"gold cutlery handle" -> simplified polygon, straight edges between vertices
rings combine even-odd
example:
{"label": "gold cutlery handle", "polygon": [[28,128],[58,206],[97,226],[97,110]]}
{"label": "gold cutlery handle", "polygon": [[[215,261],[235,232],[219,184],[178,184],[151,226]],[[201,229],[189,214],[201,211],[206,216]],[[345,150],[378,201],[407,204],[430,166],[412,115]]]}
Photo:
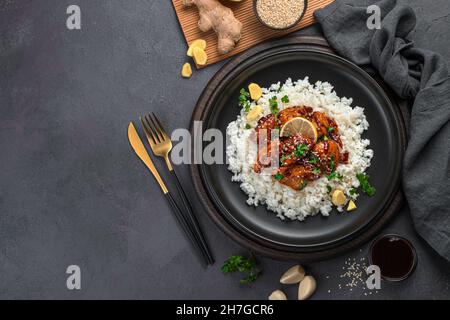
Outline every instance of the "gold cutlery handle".
{"label": "gold cutlery handle", "polygon": [[168,194],[168,190],[159,174],[141,140],[132,122],[130,122],[128,126],[128,137],[131,145],[133,149],[140,159],[141,159],[151,172],[161,188],[164,194]]}

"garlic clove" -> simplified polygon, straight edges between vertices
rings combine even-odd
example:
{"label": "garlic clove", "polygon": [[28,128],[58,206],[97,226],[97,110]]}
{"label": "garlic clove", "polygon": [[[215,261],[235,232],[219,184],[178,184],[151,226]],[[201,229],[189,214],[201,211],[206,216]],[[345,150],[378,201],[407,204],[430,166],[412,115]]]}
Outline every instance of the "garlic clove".
{"label": "garlic clove", "polygon": [[305,271],[303,267],[299,265],[296,265],[290,268],[281,276],[280,283],[285,284],[294,284],[298,283],[304,279],[305,275]]}
{"label": "garlic clove", "polygon": [[308,275],[300,282],[298,292],[298,300],[305,300],[312,296],[316,289],[316,281],[313,276]]}
{"label": "garlic clove", "polygon": [[284,292],[280,290],[276,290],[272,292],[268,298],[270,300],[287,300],[287,298]]}

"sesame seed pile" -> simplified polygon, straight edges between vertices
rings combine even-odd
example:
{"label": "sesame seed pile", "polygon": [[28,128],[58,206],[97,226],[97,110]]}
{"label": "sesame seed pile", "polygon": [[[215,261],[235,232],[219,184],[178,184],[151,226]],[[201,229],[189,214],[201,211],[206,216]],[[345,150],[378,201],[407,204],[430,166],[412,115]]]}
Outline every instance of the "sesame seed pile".
{"label": "sesame seed pile", "polygon": [[[348,258],[345,262],[345,266],[341,267],[345,272],[340,275],[340,278],[344,280],[344,285],[351,290],[361,285],[365,288],[365,278],[366,274],[365,269],[366,271],[367,266],[365,262],[365,257],[357,259],[355,258]],[[338,285],[341,286],[341,284]]]}
{"label": "sesame seed pile", "polygon": [[259,16],[263,22],[272,27],[279,29],[286,28],[293,25],[300,17],[303,13],[304,9],[304,0],[258,0],[256,4],[256,9]]}
{"label": "sesame seed pile", "polygon": [[[342,267],[342,272],[339,276],[339,279],[336,290],[358,291],[365,296],[366,296],[378,293],[378,290],[371,290],[367,288],[366,281],[368,277],[366,273],[367,265],[365,257],[348,257],[345,261]],[[329,289],[327,293],[332,294],[333,289]],[[325,278],[329,279],[330,275]]]}

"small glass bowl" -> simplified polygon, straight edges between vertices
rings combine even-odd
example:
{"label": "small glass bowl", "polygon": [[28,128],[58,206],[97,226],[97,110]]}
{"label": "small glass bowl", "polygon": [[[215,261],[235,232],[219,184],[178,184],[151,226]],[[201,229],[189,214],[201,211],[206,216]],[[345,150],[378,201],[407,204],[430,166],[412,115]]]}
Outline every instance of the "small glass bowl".
{"label": "small glass bowl", "polygon": [[370,265],[374,264],[373,259],[373,252],[374,246],[378,244],[378,242],[384,239],[389,238],[396,239],[402,242],[408,246],[411,252],[412,256],[412,261],[410,269],[401,277],[389,277],[382,274],[381,273],[381,277],[385,280],[393,282],[397,282],[402,281],[408,278],[414,271],[417,265],[418,261],[418,256],[415,248],[409,240],[402,236],[397,234],[384,234],[386,235],[381,235],[376,238],[372,243],[370,247],[369,254],[369,263]]}
{"label": "small glass bowl", "polygon": [[260,16],[257,9],[257,2],[260,0],[253,0],[253,7],[254,13],[260,22],[260,23],[269,28],[273,30],[281,31],[290,29],[297,25],[303,18],[306,12],[308,3],[308,0],[303,0],[304,2],[304,6],[302,14],[299,17],[295,22],[290,25],[286,27],[278,28],[270,25],[265,22]]}

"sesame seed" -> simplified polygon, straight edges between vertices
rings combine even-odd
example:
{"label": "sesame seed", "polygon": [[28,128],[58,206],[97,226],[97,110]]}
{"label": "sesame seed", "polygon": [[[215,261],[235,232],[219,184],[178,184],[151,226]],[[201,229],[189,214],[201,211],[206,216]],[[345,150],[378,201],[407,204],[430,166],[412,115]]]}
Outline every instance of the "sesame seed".
{"label": "sesame seed", "polygon": [[293,25],[300,17],[303,13],[304,9],[304,0],[258,0],[256,4],[256,9],[258,14],[262,21],[271,27],[280,29],[289,27]]}

